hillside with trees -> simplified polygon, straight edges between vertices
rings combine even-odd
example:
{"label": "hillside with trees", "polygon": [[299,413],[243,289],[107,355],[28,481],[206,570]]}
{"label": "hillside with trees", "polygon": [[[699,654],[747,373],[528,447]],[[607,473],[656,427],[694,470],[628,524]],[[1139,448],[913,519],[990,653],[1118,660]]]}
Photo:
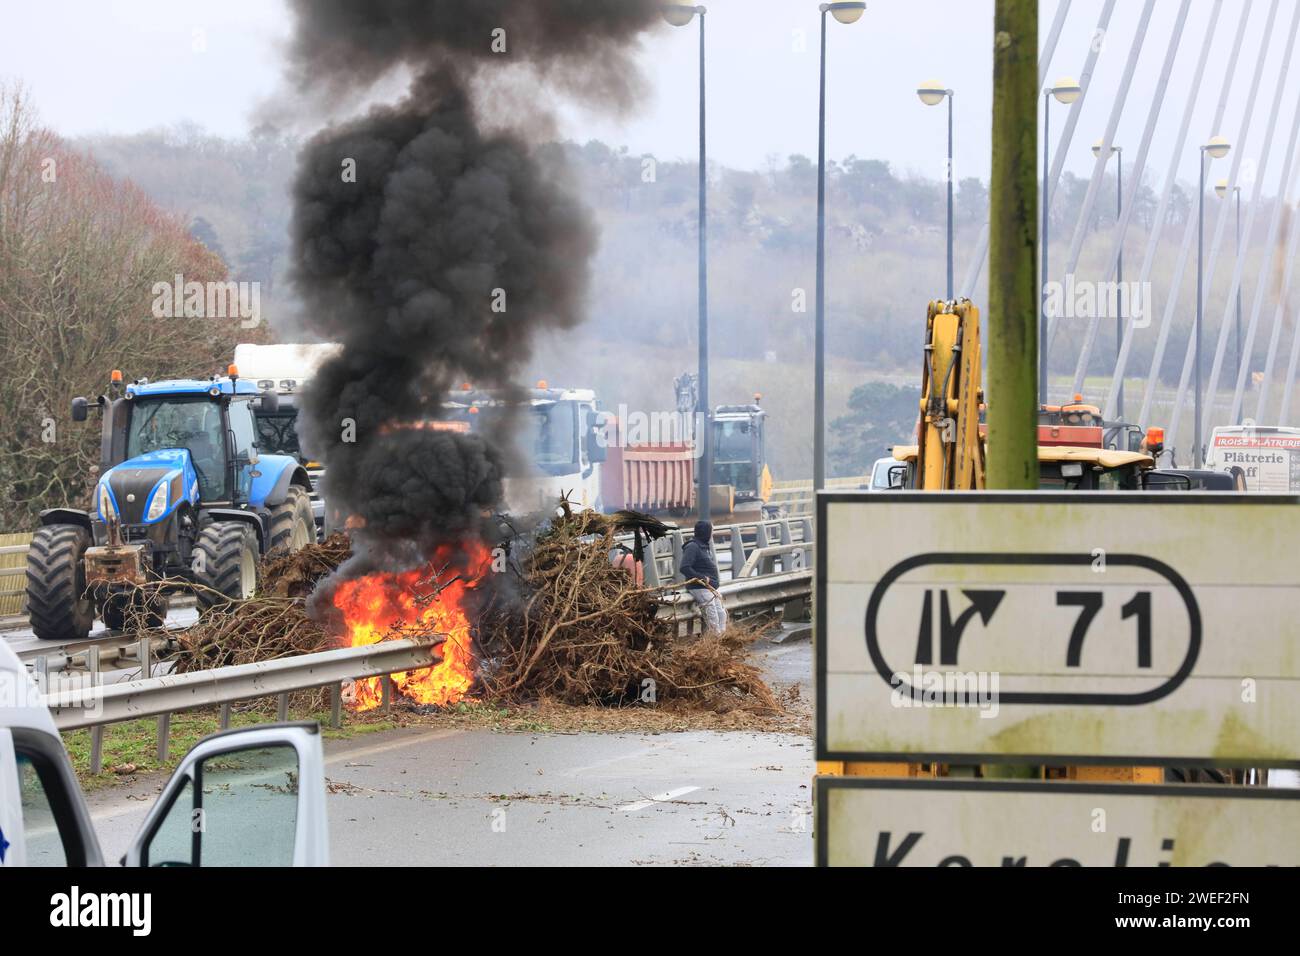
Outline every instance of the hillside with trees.
{"label": "hillside with trees", "polygon": [[[533,377],[596,388],[607,406],[649,410],[672,407],[672,377],[695,366],[696,318],[696,163],[639,155],[593,140],[541,147],[553,174],[567,179],[593,210],[602,231],[585,321],[578,330],[542,343],[529,370]],[[709,168],[711,391],[716,402],[743,401],[759,391],[769,412],[771,459],[777,478],[809,475],[817,169],[812,158],[797,154],[770,158],[760,170]],[[917,386],[926,303],[944,292],[945,184],[895,169],[880,159],[851,156],[829,163],[827,264],[828,420],[863,411],[850,405],[854,390],[868,382]],[[263,282],[263,304],[275,333],[288,341],[300,336],[294,292],[287,282],[289,194],[297,143],[263,128],[241,141],[223,140],[190,125],[79,142],[111,174],[129,179],[186,222],[191,234],[228,263],[233,278]],[[1135,278],[1151,229],[1165,230],[1151,278],[1160,310],[1194,199],[1194,189],[1176,188],[1164,223],[1153,222],[1159,196],[1144,182],[1126,242],[1127,278]],[[956,278],[960,285],[988,213],[987,186],[970,177],[955,184]],[[1099,278],[1115,218],[1115,179],[1104,182],[1087,229],[1078,276]],[[1063,264],[1083,203],[1088,180],[1065,173],[1052,209],[1053,263]],[[1166,386],[1178,381],[1194,297],[1194,270],[1187,270],[1160,378]],[[835,471],[879,456],[880,448],[839,447],[859,440],[833,426],[828,443]],[[1064,323],[1053,355],[1056,374],[1070,375],[1086,324]],[[1099,382],[1109,378],[1115,347],[1111,324],[1104,323],[1088,372]],[[1148,330],[1135,341],[1129,382],[1146,377],[1156,336]],[[1224,307],[1226,268],[1208,295],[1206,331],[1213,342]],[[1253,277],[1264,256],[1255,248],[1245,274]],[[978,305],[987,302],[983,278],[972,295]],[[1261,365],[1267,337],[1258,337],[1256,360]],[[986,327],[992,329],[998,317],[985,314]]]}

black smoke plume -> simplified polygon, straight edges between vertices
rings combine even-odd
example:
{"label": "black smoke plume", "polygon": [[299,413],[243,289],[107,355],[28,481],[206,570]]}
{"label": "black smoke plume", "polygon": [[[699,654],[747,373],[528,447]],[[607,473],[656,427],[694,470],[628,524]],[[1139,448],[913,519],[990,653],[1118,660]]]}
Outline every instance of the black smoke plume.
{"label": "black smoke plume", "polygon": [[[443,416],[443,397],[460,383],[509,390],[539,331],[570,327],[582,319],[596,231],[572,189],[538,164],[529,138],[513,129],[535,129],[546,111],[544,89],[551,85],[589,101],[623,108],[633,98],[637,75],[628,58],[638,34],[658,19],[654,0],[292,0],[297,26],[291,46],[291,73],[300,90],[353,95],[399,68],[414,76],[404,99],[320,132],[304,149],[296,177],[292,276],[312,330],[344,348],[322,367],[304,395],[300,429],[304,450],[327,465],[324,493],[332,508],[364,521],[365,565],[417,558],[473,532],[501,499],[509,443],[505,435],[472,435],[428,426]],[[533,84],[531,95],[475,96],[514,71]],[[489,98],[495,127],[486,132],[481,114]]]}

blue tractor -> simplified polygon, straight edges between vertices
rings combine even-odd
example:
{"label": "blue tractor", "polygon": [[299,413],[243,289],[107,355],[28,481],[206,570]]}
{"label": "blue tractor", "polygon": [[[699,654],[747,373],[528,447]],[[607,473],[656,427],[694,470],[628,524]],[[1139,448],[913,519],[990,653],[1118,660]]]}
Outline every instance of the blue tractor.
{"label": "blue tractor", "polygon": [[250,597],[255,589],[259,557],[277,549],[296,550],[317,539],[310,502],[311,481],[305,469],[290,455],[258,455],[254,404],[273,406],[278,400],[274,394],[260,393],[231,366],[226,377],[153,382],[142,379],[123,385],[121,373],[114,370],[108,393],[93,400],[73,398],[72,419],[84,422],[93,408],[102,418],[101,463],[92,512],[62,507],[44,511],[31,544],[27,570],[27,603],[33,631],[39,639],[67,641],[86,638],[97,615],[109,628],[121,629],[131,620],[158,626],[166,616],[167,591],[181,586],[193,589],[201,613]]}

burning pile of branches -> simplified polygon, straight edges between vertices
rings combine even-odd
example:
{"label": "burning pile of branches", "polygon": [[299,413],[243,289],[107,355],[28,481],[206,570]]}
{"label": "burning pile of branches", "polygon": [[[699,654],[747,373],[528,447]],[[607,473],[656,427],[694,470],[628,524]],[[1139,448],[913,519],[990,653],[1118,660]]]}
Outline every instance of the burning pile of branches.
{"label": "burning pile of branches", "polygon": [[[681,641],[672,622],[656,620],[654,600],[660,589],[641,586],[627,567],[610,561],[618,547],[614,534],[629,527],[628,515],[605,516],[589,512],[572,514],[566,509],[542,532],[506,575],[495,575],[483,584],[490,593],[478,617],[478,639],[488,662],[479,678],[486,697],[503,702],[551,700],[574,705],[592,704],[615,705],[642,701],[718,710],[779,710],[778,702],[754,666],[744,660],[744,648],[758,635],[756,631],[733,627],[725,636]],[[630,524],[654,534],[656,529],[643,527],[640,516],[632,516]]]}
{"label": "burning pile of branches", "polygon": [[[755,666],[745,661],[745,649],[761,631],[741,625],[721,637],[681,640],[674,622],[657,619],[655,611],[660,589],[642,586],[631,563],[612,560],[621,549],[615,535],[630,530],[655,538],[668,530],[652,518],[628,513],[611,516],[565,509],[541,531],[512,538],[509,566],[491,573],[488,550],[480,545],[462,573],[430,571],[381,572],[336,583],[330,600],[342,619],[316,620],[306,609],[308,595],[353,553],[347,536],[340,534],[291,554],[273,556],[263,563],[258,594],[225,612],[211,613],[180,635],[176,669],[182,672],[265,660],[435,631],[447,635],[443,663],[427,671],[393,675],[397,694],[418,704],[445,706],[466,697],[507,704],[551,701],[563,704],[615,706],[640,702],[694,710],[776,712],[782,708]],[[353,706],[368,710],[380,701],[376,680],[355,687]]]}
{"label": "burning pile of branches", "polygon": [[310,618],[305,611],[304,600],[319,580],[330,574],[351,555],[351,545],[346,534],[335,533],[323,542],[310,545],[296,552],[272,555],[262,565],[258,594],[225,612],[206,613],[195,625],[180,633],[175,668],[179,672],[263,661],[328,649],[338,643],[322,623]]}

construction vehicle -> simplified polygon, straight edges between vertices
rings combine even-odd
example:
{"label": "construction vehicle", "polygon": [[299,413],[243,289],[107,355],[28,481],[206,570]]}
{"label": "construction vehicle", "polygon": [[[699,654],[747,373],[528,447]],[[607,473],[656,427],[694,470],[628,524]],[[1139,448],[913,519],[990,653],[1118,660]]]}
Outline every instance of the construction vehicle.
{"label": "construction vehicle", "polygon": [[1103,448],[1120,451],[1141,451],[1145,435],[1141,426],[1132,423],[1118,421],[1106,422],[1097,406],[1086,403],[1082,395],[1075,393],[1072,402],[1060,406],[1042,405],[1039,410],[1039,445],[1071,445]]}
{"label": "construction vehicle", "polygon": [[[948,302],[935,300],[929,304],[917,444],[894,446],[892,456],[907,467],[900,487],[928,490],[975,490],[985,488],[986,430],[981,420],[984,404],[980,383],[981,349],[978,309],[967,300]],[[1105,425],[1099,410],[1076,395],[1072,404],[1039,407],[1038,448],[1041,488],[1072,490],[1143,490],[1156,475],[1154,453],[1105,448]],[[1178,485],[1173,479],[1157,479],[1162,490]]]}
{"label": "construction vehicle", "polygon": [[761,406],[761,394],[755,393],[752,404],[716,406],[712,422],[712,485],[730,487],[732,504],[764,504],[771,498],[772,477],[765,458],[765,424],[766,412]]}
{"label": "construction vehicle", "polygon": [[[1169,476],[1173,474],[1155,470],[1155,461],[1150,455],[1138,452],[1118,451],[1096,447],[1052,446],[1039,445],[1038,450],[1040,474],[1039,489],[1097,491],[1120,490],[1168,490],[1193,487],[1187,481],[1181,482]],[[893,458],[907,469],[892,487],[926,489],[921,482],[917,445],[897,445],[892,448]]]}
{"label": "construction vehicle", "polygon": [[[986,430],[981,420],[985,406],[980,381],[981,358],[978,309],[965,299],[957,302],[932,301],[928,308],[917,445],[895,445],[890,452],[898,465],[887,467],[889,488],[962,491],[985,488]],[[1074,403],[1063,406],[1040,406],[1038,432],[1039,485],[1040,489],[1092,491],[1158,491],[1218,488],[1222,485],[1206,472],[1166,472],[1155,469],[1156,459],[1163,451],[1163,429],[1153,428],[1143,437],[1140,451],[1104,447],[1104,422],[1098,409],[1076,395]],[[820,773],[871,776],[940,776],[973,774],[975,767],[957,768],[942,764],[829,762],[818,765]],[[1148,767],[1039,767],[1038,775],[1084,780],[1124,779],[1142,782],[1160,782],[1162,770]],[[989,767],[982,770],[985,775],[1001,774],[1001,768]],[[1065,444],[1071,439],[1088,444]]]}
{"label": "construction vehicle", "polygon": [[[686,374],[677,380],[677,411],[625,415],[604,410],[593,389],[552,387],[543,379],[535,387],[507,397],[495,390],[476,389],[467,383],[443,403],[449,419],[468,423],[472,432],[488,430],[506,414],[514,415],[515,461],[524,463],[529,472],[505,480],[507,510],[525,512],[551,509],[563,494],[577,508],[590,508],[608,513],[624,509],[681,517],[695,510],[698,478],[697,449],[692,440],[691,424],[695,398],[693,376]],[[714,453],[712,491],[715,512],[730,512],[737,503],[765,503],[771,495],[772,478],[765,462],[764,411],[756,394],[754,404],[718,406],[713,419]]]}
{"label": "construction vehicle", "polygon": [[588,389],[553,388],[543,379],[536,386],[507,396],[496,390],[475,389],[469,382],[447,396],[443,404],[447,421],[464,424],[472,433],[493,432],[508,416],[514,419],[508,423],[514,443],[515,459],[527,472],[505,479],[506,508],[515,513],[549,511],[564,495],[579,509],[603,509],[601,465],[606,461],[608,442],[600,428],[595,391]]}
{"label": "construction vehicle", "polygon": [[305,468],[312,482],[311,506],[318,534],[324,531],[325,507],[318,493],[324,465],[307,457],[301,450],[296,426],[302,392],[322,363],[340,351],[341,346],[335,343],[305,344],[266,344],[239,343],[234,352],[234,365],[263,392],[275,392],[280,399],[274,409],[262,402],[254,410],[257,423],[259,450],[266,454],[291,455]]}
{"label": "construction vehicle", "polygon": [[100,415],[102,428],[100,473],[93,492],[94,510],[56,508],[43,511],[28,554],[26,599],[32,627],[38,639],[68,641],[86,638],[97,616],[111,629],[120,629],[137,614],[149,626],[158,626],[166,616],[168,591],[192,585],[201,612],[252,596],[259,557],[275,549],[296,550],[315,540],[309,496],[312,484],[305,469],[290,455],[259,455],[254,403],[274,408],[279,398],[272,392],[261,393],[231,365],[225,377],[154,382],[140,379],[124,385],[121,371],[113,370],[107,392],[90,401],[83,397],[72,399],[72,420],[85,421],[91,408]]}
{"label": "construction vehicle", "polygon": [[953,303],[934,300],[928,305],[926,342],[924,353],[914,481],[907,486],[929,490],[972,490],[985,488],[986,454],[980,419],[984,396],[980,385],[981,353],[979,311],[968,299]]}

